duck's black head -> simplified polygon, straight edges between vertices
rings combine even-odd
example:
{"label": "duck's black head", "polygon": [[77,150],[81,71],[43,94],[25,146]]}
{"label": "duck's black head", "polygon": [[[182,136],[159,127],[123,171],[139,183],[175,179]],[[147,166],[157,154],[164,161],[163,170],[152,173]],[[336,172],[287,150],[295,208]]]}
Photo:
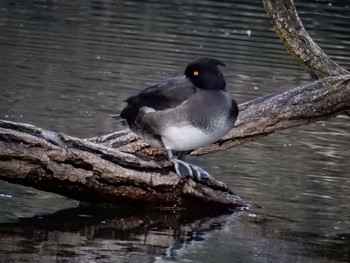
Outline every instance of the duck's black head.
{"label": "duck's black head", "polygon": [[185,71],[185,77],[189,78],[194,85],[199,88],[204,89],[220,89],[225,90],[226,84],[225,78],[217,66],[225,66],[225,64],[218,59],[210,58],[201,58],[193,62],[188,65]]}

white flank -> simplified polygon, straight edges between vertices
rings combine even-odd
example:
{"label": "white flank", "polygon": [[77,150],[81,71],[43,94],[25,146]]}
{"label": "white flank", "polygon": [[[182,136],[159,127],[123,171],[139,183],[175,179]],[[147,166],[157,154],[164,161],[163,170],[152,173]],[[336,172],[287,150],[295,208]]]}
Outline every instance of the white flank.
{"label": "white flank", "polygon": [[210,144],[216,141],[225,135],[228,131],[226,127],[223,127],[214,131],[210,133],[205,133],[200,129],[190,125],[179,127],[168,127],[162,135],[162,139],[163,143],[167,149],[170,149],[178,151],[185,151],[199,148]]}

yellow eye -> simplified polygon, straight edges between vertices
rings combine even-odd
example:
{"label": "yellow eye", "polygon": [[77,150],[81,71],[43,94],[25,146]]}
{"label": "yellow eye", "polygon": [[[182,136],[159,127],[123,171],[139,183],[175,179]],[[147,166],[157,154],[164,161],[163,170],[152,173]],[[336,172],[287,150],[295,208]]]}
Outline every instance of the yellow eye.
{"label": "yellow eye", "polygon": [[194,76],[198,76],[199,74],[199,72],[198,71],[194,71],[193,74]]}

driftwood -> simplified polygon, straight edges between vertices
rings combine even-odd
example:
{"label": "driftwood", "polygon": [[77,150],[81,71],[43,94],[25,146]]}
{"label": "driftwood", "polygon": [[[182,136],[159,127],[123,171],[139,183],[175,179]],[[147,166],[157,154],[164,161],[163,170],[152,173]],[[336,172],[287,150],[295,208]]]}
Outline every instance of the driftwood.
{"label": "driftwood", "polygon": [[[108,202],[117,203],[133,201],[143,204],[176,207],[185,207],[204,203],[216,208],[232,208],[242,205],[243,201],[221,182],[215,180],[206,182],[196,182],[190,179],[182,180],[175,174],[171,163],[165,159],[165,153],[151,148],[128,130],[124,130],[104,136],[87,139],[79,139],[64,134],[46,130],[30,125],[5,121],[0,121],[0,179],[33,187],[43,190],[57,193],[81,200],[95,202]],[[195,150],[190,154],[199,155],[219,151],[238,145],[283,129],[307,124],[338,115],[350,109],[350,75],[325,55],[310,39],[298,18],[292,0],[276,1],[264,0],[265,7],[276,29],[294,55],[311,74],[317,78],[332,76],[307,85],[267,96],[239,105],[241,111],[235,128],[223,139],[206,148]],[[297,32],[290,37],[288,32]],[[298,45],[292,45],[295,40]]]}

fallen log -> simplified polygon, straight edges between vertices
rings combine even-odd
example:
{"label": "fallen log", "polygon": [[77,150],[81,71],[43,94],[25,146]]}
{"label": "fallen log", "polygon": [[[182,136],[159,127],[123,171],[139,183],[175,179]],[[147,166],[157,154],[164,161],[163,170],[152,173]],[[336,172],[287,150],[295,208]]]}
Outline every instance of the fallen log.
{"label": "fallen log", "polygon": [[[47,130],[31,125],[6,121],[0,121],[0,179],[67,196],[81,201],[118,203],[133,202],[144,205],[158,206],[176,208],[190,207],[205,204],[204,208],[212,207],[218,209],[232,209],[245,203],[223,183],[215,180],[197,182],[190,179],[183,180],[175,173],[171,163],[165,159],[165,153],[151,148],[128,130],[124,130],[104,136],[87,139],[81,139]],[[263,97],[240,105],[241,112],[236,126],[226,137],[209,147],[192,151],[193,156],[223,150],[277,131],[296,126],[304,125],[334,116],[350,109],[350,75],[343,76],[331,77],[303,86]]]}
{"label": "fallen log", "polygon": [[240,198],[234,195],[224,184],[214,180],[206,183],[197,183],[191,180],[181,180],[177,174],[173,172],[171,164],[164,160],[155,161],[154,159],[144,160],[134,155],[115,149],[63,134],[50,131],[26,124],[4,121],[0,121],[0,179],[67,196],[82,201],[97,202],[122,203],[132,201],[142,204],[181,207],[187,206],[196,201],[234,207],[243,203]]}

